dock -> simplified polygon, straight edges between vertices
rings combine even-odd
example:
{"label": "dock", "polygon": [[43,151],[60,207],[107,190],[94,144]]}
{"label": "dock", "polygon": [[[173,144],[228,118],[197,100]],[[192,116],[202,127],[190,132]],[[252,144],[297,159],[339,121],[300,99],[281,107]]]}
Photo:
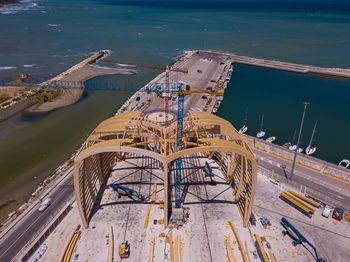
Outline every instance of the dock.
{"label": "dock", "polygon": [[231,54],[225,54],[231,57],[232,63],[251,65],[261,67],[274,69],[292,72],[301,73],[309,73],[320,74],[324,75],[341,77],[350,78],[350,68],[331,68],[300,64],[285,62],[278,61],[274,60],[263,59],[244,56],[240,56]]}

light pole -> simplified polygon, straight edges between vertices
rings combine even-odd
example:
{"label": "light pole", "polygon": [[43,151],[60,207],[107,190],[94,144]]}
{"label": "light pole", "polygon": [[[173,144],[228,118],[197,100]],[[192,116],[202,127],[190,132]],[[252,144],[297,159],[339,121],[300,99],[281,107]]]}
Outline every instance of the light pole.
{"label": "light pole", "polygon": [[300,127],[298,136],[297,145],[297,149],[296,147],[295,152],[292,166],[290,176],[290,180],[292,180],[295,164],[296,161],[297,151],[299,147],[299,144],[301,136],[303,125],[305,114],[307,106],[311,105],[310,104],[309,102],[303,102],[304,108],[304,109],[303,113]]}

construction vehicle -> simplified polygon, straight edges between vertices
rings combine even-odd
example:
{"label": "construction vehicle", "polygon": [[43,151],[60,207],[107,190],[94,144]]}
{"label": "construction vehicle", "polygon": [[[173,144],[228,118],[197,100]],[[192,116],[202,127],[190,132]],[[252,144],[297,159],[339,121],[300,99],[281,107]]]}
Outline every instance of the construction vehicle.
{"label": "construction vehicle", "polygon": [[114,190],[118,192],[118,198],[120,198],[122,196],[127,196],[133,199],[133,196],[136,196],[138,200],[144,201],[145,199],[143,195],[139,194],[134,190],[120,185],[114,184],[110,184],[109,186]]}
{"label": "construction vehicle", "polygon": [[126,242],[121,243],[119,246],[119,255],[121,259],[128,258],[129,258],[130,254],[130,245],[127,240]]}
{"label": "construction vehicle", "polygon": [[213,179],[213,175],[214,177],[212,170],[212,169],[207,161],[206,160],[204,169],[206,173],[207,174],[205,175],[210,177],[210,183],[211,185],[215,185],[216,183]]}
{"label": "construction vehicle", "polygon": [[[296,246],[300,244],[304,246],[313,256],[315,258],[316,262],[326,262],[326,259],[322,258],[319,258],[318,255],[316,248],[296,229],[285,217],[283,217],[280,224],[284,227],[285,231],[283,231],[283,235],[289,235],[293,240],[293,245]],[[304,243],[307,243],[314,251],[315,255],[313,255],[311,251],[308,249]]]}
{"label": "construction vehicle", "polygon": [[163,199],[159,199],[159,207],[160,209],[164,209],[164,200]]}

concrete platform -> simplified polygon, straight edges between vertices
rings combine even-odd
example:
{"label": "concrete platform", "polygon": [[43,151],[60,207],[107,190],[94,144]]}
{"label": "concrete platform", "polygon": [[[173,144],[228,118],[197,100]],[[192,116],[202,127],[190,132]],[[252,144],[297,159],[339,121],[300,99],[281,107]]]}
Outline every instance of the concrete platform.
{"label": "concrete platform", "polygon": [[[118,193],[107,186],[104,192],[101,201],[96,207],[91,218],[90,228],[82,230],[82,235],[73,253],[73,257],[79,253],[78,261],[106,261],[108,248],[108,232],[107,225],[111,224],[114,231],[114,261],[120,261],[118,254],[118,245],[126,240],[130,242],[131,248],[131,255],[126,261],[148,261],[151,240],[155,237],[154,256],[154,261],[170,261],[170,244],[166,242],[166,237],[159,236],[162,232],[168,238],[171,234],[175,243],[176,236],[180,236],[178,257],[182,256],[182,261],[227,261],[225,239],[230,236],[232,251],[238,261],[242,261],[237,242],[231,229],[228,225],[228,221],[233,221],[241,238],[242,242],[247,241],[251,261],[261,261],[253,258],[253,251],[256,251],[255,240],[251,238],[248,228],[243,228],[241,216],[236,206],[232,201],[232,188],[227,186],[216,163],[212,160],[208,160],[214,171],[215,186],[209,184],[209,177],[206,177],[203,168],[206,159],[199,156],[183,159],[183,183],[182,192],[183,206],[190,216],[183,226],[176,227],[172,225],[166,229],[159,222],[163,217],[163,210],[159,208],[159,199],[163,197],[163,187],[157,186],[156,204],[150,204],[153,184],[161,182],[161,170],[157,161],[149,158],[141,158],[135,155],[116,164],[107,185],[114,183],[131,188],[144,196],[146,201],[138,201],[136,197],[122,196],[118,199]],[[257,219],[257,225],[250,227],[253,235],[258,234],[265,237],[264,248],[267,253],[266,241],[270,243],[272,252],[276,255],[278,261],[313,261],[312,257],[304,247],[300,246],[294,247],[290,238],[282,235],[282,227],[279,223],[283,215],[316,246],[321,257],[325,257],[330,261],[336,261],[343,262],[350,250],[350,223],[343,221],[334,225],[332,217],[327,219],[321,216],[321,210],[317,210],[314,216],[310,219],[286,203],[279,199],[279,194],[287,188],[282,184],[278,185],[271,183],[269,178],[259,175],[258,180],[258,188],[255,203],[254,212]],[[78,219],[78,211],[74,208],[47,241],[49,248],[42,261],[53,261],[73,225]],[[264,229],[258,219],[263,216],[267,217],[272,224],[271,228]],[[149,220],[146,229],[145,224],[148,206],[150,206]]]}

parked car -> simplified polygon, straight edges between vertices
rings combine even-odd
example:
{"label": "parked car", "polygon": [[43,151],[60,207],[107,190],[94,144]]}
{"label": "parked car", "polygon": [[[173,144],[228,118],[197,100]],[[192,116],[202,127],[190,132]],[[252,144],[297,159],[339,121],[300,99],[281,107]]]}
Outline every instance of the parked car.
{"label": "parked car", "polygon": [[322,216],[328,218],[332,210],[328,207],[326,206],[323,211],[322,214]]}
{"label": "parked car", "polygon": [[51,203],[51,198],[46,198],[40,205],[38,209],[39,212],[43,212]]}
{"label": "parked car", "polygon": [[203,94],[202,99],[207,99],[209,97],[205,95],[204,96]]}
{"label": "parked car", "polygon": [[198,73],[202,73],[202,70],[198,69],[197,71]]}
{"label": "parked car", "polygon": [[215,80],[211,80],[210,82],[215,83],[216,81]]}
{"label": "parked car", "polygon": [[332,218],[338,221],[341,221],[343,219],[344,211],[342,209],[338,208],[334,208],[332,216]]}
{"label": "parked car", "polygon": [[139,95],[136,99],[136,101],[139,101],[140,99]]}
{"label": "parked car", "polygon": [[46,244],[43,244],[40,248],[38,252],[38,254],[39,252],[41,256],[43,256],[47,249],[48,248]]}

